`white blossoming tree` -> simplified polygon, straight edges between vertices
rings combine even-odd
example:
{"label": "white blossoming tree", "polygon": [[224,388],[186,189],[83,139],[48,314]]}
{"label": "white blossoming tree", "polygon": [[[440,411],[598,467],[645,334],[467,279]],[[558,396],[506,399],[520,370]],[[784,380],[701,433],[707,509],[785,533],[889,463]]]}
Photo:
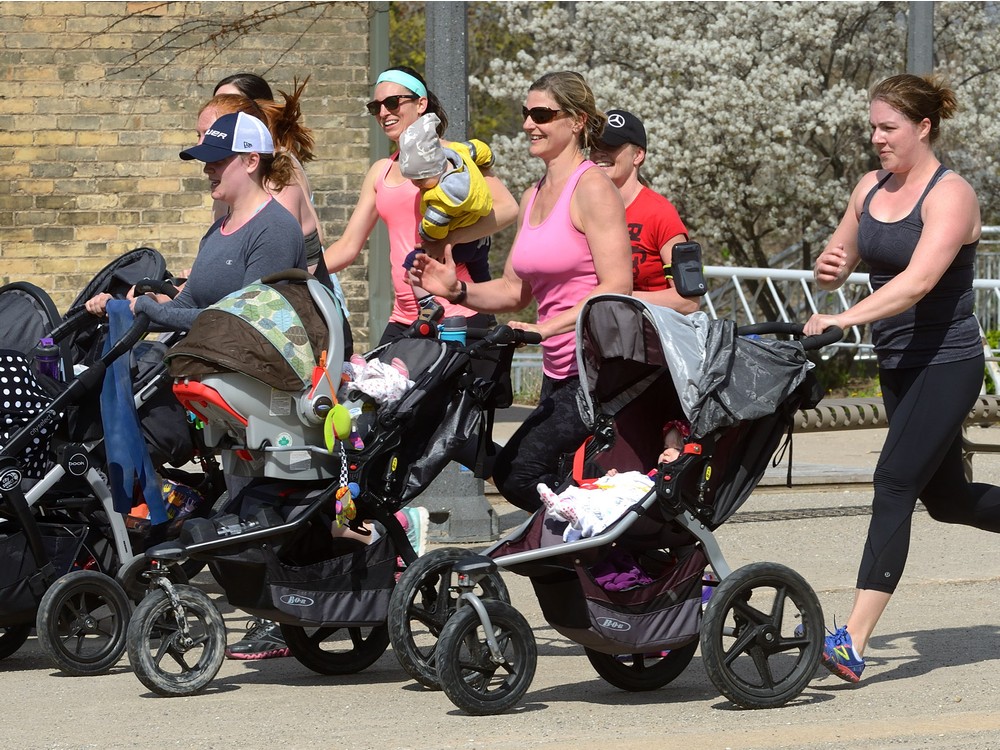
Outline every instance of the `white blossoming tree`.
{"label": "white blossoming tree", "polygon": [[[501,20],[511,33],[533,39],[535,44],[512,58],[492,60],[487,73],[471,83],[518,109],[531,82],[545,72],[570,69],[584,73],[602,108],[625,107],[645,120],[650,151],[643,175],[678,207],[693,236],[704,245],[708,261],[767,267],[772,252],[804,239],[805,256],[816,253],[839,219],[851,190],[864,171],[878,166],[868,140],[867,89],[878,79],[905,71],[907,3],[610,3],[510,3],[501,5]],[[935,3],[935,69],[956,89],[961,113],[942,127],[941,156],[978,189],[986,222],[997,215],[1000,182],[994,152],[1000,140],[1000,78],[995,67],[1000,27],[995,3]],[[541,165],[527,157],[526,138],[521,134],[493,138],[500,173],[516,195],[539,177]]]}

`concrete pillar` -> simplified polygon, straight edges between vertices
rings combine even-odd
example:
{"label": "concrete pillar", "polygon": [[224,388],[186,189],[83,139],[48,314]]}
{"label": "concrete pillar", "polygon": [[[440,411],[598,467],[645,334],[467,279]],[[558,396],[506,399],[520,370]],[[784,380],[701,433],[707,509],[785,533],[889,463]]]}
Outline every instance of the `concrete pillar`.
{"label": "concrete pillar", "polygon": [[[437,95],[448,116],[449,125],[445,135],[448,140],[465,140],[468,136],[467,11],[465,2],[435,2],[425,4],[426,24],[425,50],[427,63],[424,73],[430,89]],[[429,539],[436,542],[475,542],[496,540],[500,533],[498,516],[484,494],[484,482],[458,463],[451,462],[415,503],[428,508],[430,512]]]}
{"label": "concrete pillar", "polygon": [[446,138],[453,140],[467,140],[468,131],[467,15],[466,2],[426,2],[426,35],[425,42],[426,62],[425,77],[432,91],[438,96],[448,115],[449,123]]}

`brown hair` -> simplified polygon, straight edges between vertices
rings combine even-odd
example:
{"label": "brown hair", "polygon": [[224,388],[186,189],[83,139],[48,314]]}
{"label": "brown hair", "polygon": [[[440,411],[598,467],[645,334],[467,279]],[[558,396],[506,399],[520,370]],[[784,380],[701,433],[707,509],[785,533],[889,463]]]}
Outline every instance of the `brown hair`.
{"label": "brown hair", "polygon": [[599,141],[607,122],[607,117],[597,106],[593,92],[582,75],[573,71],[560,71],[546,74],[531,84],[528,91],[543,91],[549,93],[561,109],[573,116],[583,115],[585,120],[579,143],[581,148],[589,148]]}
{"label": "brown hair", "polygon": [[917,125],[927,118],[931,125],[929,140],[932,144],[940,135],[940,121],[952,117],[957,109],[957,102],[954,91],[944,85],[940,78],[928,76],[922,77],[910,74],[902,74],[885,79],[874,86],[870,93],[870,101],[882,101],[900,112]]}
{"label": "brown hair", "polygon": [[261,162],[260,172],[264,184],[270,188],[279,191],[295,181],[295,164],[288,150],[281,147],[274,133],[270,118],[258,102],[238,94],[224,94],[215,96],[199,109],[199,116],[207,110],[212,109],[216,110],[216,118],[238,112],[244,112],[259,119],[268,126],[272,133],[272,138],[275,142],[276,150],[275,154],[259,154]]}

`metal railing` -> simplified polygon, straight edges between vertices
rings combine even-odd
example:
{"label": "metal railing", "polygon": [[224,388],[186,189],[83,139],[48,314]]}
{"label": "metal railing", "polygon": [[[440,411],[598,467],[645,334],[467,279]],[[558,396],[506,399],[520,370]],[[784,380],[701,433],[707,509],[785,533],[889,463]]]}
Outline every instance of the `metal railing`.
{"label": "metal railing", "polygon": [[[816,312],[835,314],[845,310],[872,292],[867,273],[852,273],[843,286],[835,291],[824,291],[817,288],[811,271],[720,266],[706,266],[704,270],[710,291],[702,298],[701,309],[714,319],[729,318],[741,325],[768,320],[779,320],[785,322],[803,322]],[[976,295],[976,313],[983,331],[1000,330],[1000,278],[977,278],[973,284]],[[512,371],[514,393],[528,392],[541,378],[541,356],[536,349],[515,353]],[[854,326],[846,332],[844,340],[830,349],[852,348],[857,350],[857,358],[873,357],[869,326]],[[987,357],[987,369],[996,392],[1000,394],[1000,368],[998,351],[990,348],[984,335],[984,347]],[[1000,254],[984,253],[983,265],[1000,273]],[[988,229],[992,234],[1000,234],[1000,227],[984,227],[984,237]]]}

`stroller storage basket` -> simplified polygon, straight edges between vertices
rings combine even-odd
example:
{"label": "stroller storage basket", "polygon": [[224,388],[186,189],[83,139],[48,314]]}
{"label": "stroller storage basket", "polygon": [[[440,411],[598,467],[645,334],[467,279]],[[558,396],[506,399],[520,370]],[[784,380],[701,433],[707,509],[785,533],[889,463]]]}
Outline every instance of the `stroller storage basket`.
{"label": "stroller storage basket", "polygon": [[385,535],[370,545],[359,544],[352,550],[331,559],[304,566],[295,566],[283,563],[274,554],[270,555],[267,563],[266,582],[274,607],[301,625],[376,626],[384,624],[388,615],[388,605],[394,582],[396,552],[389,538]]}
{"label": "stroller storage basket", "polygon": [[[25,534],[19,530],[4,533],[4,528],[0,526],[0,627],[34,621],[37,607],[48,583],[43,581],[39,563],[35,559]],[[39,530],[43,545],[52,565],[54,578],[69,572],[80,551],[87,528],[82,526],[77,532],[61,525],[39,524]]]}
{"label": "stroller storage basket", "polygon": [[[597,566],[576,565],[577,578],[584,598],[591,629],[599,635],[602,643],[591,647],[607,653],[632,653],[677,648],[690,642],[698,636],[701,622],[701,598],[703,573],[708,561],[700,547],[694,547],[686,558],[671,560],[650,583],[621,591],[609,590],[599,584],[594,572]],[[645,558],[639,557],[644,569],[650,570]]]}
{"label": "stroller storage basket", "polygon": [[[635,550],[633,559],[625,550],[632,548],[627,533],[616,545],[559,554],[557,548],[563,543],[561,535],[565,525],[539,511],[520,534],[503,542],[488,554],[495,558],[534,549],[552,548],[553,556],[508,567],[510,571],[530,578],[545,619],[557,632],[586,647],[606,653],[633,653],[681,647],[698,637],[701,620],[701,580],[708,560],[701,547],[688,543],[671,552]],[[607,572],[627,560],[638,565],[653,581],[625,590],[610,590],[597,581]]]}

